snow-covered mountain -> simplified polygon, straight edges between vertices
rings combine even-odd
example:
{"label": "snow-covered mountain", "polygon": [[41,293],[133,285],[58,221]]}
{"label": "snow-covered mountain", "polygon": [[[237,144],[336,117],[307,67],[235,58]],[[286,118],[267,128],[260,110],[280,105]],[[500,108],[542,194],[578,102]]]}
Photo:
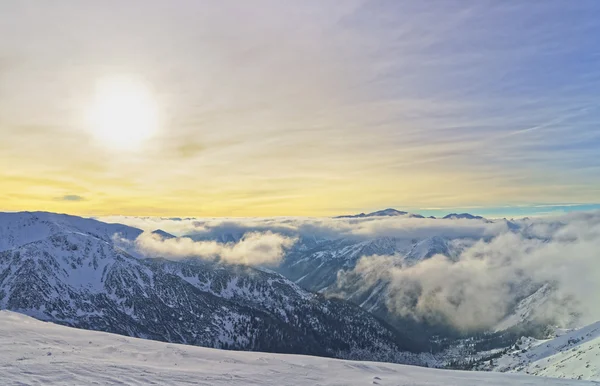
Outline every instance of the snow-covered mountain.
{"label": "snow-covered mountain", "polygon": [[410,212],[401,211],[391,208],[381,210],[377,211],[365,214],[366,213],[361,213],[353,215],[345,215],[334,217],[337,218],[356,218],[377,217],[395,217],[418,218],[425,218],[422,215],[409,213]]}
{"label": "snow-covered mountain", "polygon": [[285,255],[282,263],[276,270],[299,285],[312,291],[324,291],[337,282],[339,272],[353,269],[361,258],[377,255],[382,256],[397,256],[397,264],[414,264],[437,254],[441,254],[452,258],[456,256],[464,246],[451,240],[438,236],[433,236],[420,239],[406,239],[391,237],[378,237],[373,239],[363,240],[344,238],[330,240],[324,239],[316,241],[310,238],[303,238]]}
{"label": "snow-covered mountain", "polygon": [[457,248],[452,246],[450,240],[439,236],[433,236],[417,241],[412,245],[410,250],[405,254],[404,259],[407,263],[412,264],[429,258],[437,254],[440,254],[449,257],[453,257],[457,254],[458,250]]}
{"label": "snow-covered mountain", "polygon": [[[470,333],[476,334],[481,346],[488,346],[484,341],[489,341],[491,347],[506,347],[511,344],[524,333],[532,333],[540,337],[545,326],[539,325],[548,322],[539,320],[537,311],[550,301],[556,303],[555,288],[549,283],[545,284],[532,282],[510,288],[510,296],[516,303],[508,305],[504,319],[487,331],[459,331],[452,326],[444,325],[442,320],[429,322],[413,320],[410,316],[399,316],[389,308],[389,299],[393,296],[388,282],[389,278],[383,273],[379,274],[379,280],[373,281],[373,275],[367,271],[353,270],[361,259],[369,260],[375,256],[386,256],[391,268],[409,267],[437,255],[442,255],[452,260],[457,260],[462,252],[480,240],[476,238],[451,238],[440,236],[432,236],[412,239],[389,237],[379,237],[371,239],[340,238],[331,240],[321,239],[317,242],[309,238],[301,238],[294,248],[287,252],[281,264],[276,270],[303,288],[350,301],[382,319],[393,326],[409,332],[421,350],[444,350],[450,345],[463,345],[462,339],[470,338]],[[364,281],[365,272],[371,276]],[[512,227],[507,227],[508,231],[513,231]],[[480,333],[490,333],[484,336]],[[430,341],[435,337],[435,342]],[[441,219],[436,221],[445,222]]]}
{"label": "snow-covered mountain", "polygon": [[39,321],[23,315],[1,310],[0,315],[0,365],[3,385],[83,385],[100,384],[143,385],[147,384],[168,385],[200,384],[211,385],[322,385],[326,386],[357,385],[369,385],[423,386],[427,385],[470,386],[488,385],[493,386],[521,385],[536,386],[563,386],[592,384],[584,381],[549,379],[524,375],[440,370],[385,363],[347,361],[306,356],[229,351],[158,342],[120,336],[102,332],[80,330]]}
{"label": "snow-covered mountain", "polygon": [[460,219],[479,220],[485,220],[483,217],[466,213],[459,213],[461,214],[456,213],[452,213],[443,217],[443,219]]}
{"label": "snow-covered mountain", "polygon": [[[346,238],[331,240],[321,240],[317,243],[307,246],[302,238],[285,256],[281,264],[274,269],[300,286],[309,290],[322,293],[328,297],[342,298],[351,302],[382,319],[394,327],[403,331],[408,331],[418,349],[426,351],[432,350],[429,340],[430,335],[438,334],[438,330],[427,332],[430,326],[421,326],[412,319],[399,317],[389,310],[387,304],[389,287],[387,282],[383,280],[366,287],[359,274],[354,274],[353,270],[361,258],[368,259],[374,256],[391,256],[395,265],[412,265],[440,253],[454,259],[466,243],[457,243],[440,236],[433,236],[420,239],[405,239],[390,237],[382,237],[366,240]],[[344,275],[344,281],[340,280],[340,275]]]}
{"label": "snow-covered mountain", "polygon": [[[536,313],[554,294],[552,284],[529,283],[511,288],[514,303],[508,308],[506,317],[490,331],[478,331],[466,335],[447,326],[397,315],[387,307],[391,289],[385,275],[365,286],[360,270],[354,271],[359,260],[385,256],[391,267],[406,268],[439,254],[454,259],[479,239],[433,236],[359,238],[355,237],[327,238],[323,236],[299,235],[297,243],[286,252],[277,273],[263,268],[217,264],[196,259],[176,260],[148,259],[129,249],[132,244],[122,240],[135,240],[141,233],[140,229],[71,216],[46,213],[0,213],[0,308],[18,311],[38,318],[72,326],[164,341],[219,348],[304,354],[424,364],[437,366],[455,363],[461,368],[485,356],[489,350],[501,350],[512,345],[523,333],[541,337],[545,331],[532,324]],[[237,243],[244,235],[229,231],[222,236],[217,233],[202,236],[213,242]],[[166,240],[175,237],[161,229],[153,233]],[[435,355],[412,354],[407,351],[435,353]]]}
{"label": "snow-covered mountain", "polygon": [[0,251],[2,251],[17,247],[30,243],[46,239],[56,233],[82,234],[94,237],[100,240],[110,241],[113,235],[118,234],[127,239],[134,239],[143,232],[138,229],[119,224],[109,224],[91,219],[53,213],[43,212],[22,212],[20,213],[0,213]]}
{"label": "snow-covered mountain", "polygon": [[410,240],[391,237],[381,237],[365,240],[361,240],[346,238],[331,240],[322,240],[308,247],[302,240],[284,256],[284,260],[276,270],[299,285],[312,291],[318,291],[322,292],[334,290],[338,292],[353,293],[347,289],[338,287],[338,276],[340,272],[352,270],[360,259],[375,255],[384,256],[395,256],[397,264],[414,264],[437,254],[441,254],[451,258],[456,256],[464,246],[440,236],[433,236],[420,239],[414,239]]}
{"label": "snow-covered mountain", "polygon": [[[347,219],[358,218],[381,217],[393,217],[416,218],[425,218],[425,216],[404,211],[400,211],[392,208],[385,209],[369,213],[362,213],[350,215],[343,215],[334,217],[334,218]],[[484,217],[467,213],[452,213],[440,218],[443,219],[458,219],[481,220],[487,221]],[[435,219],[435,216],[430,216],[429,219]]]}
{"label": "snow-covered mountain", "polygon": [[479,364],[476,368],[504,372],[512,372],[560,378],[578,379],[600,381],[600,321],[579,329],[561,333],[558,337],[548,340],[537,340],[533,338],[522,338],[505,353],[500,357]]}
{"label": "snow-covered mountain", "polygon": [[530,291],[531,294],[523,298],[502,321],[495,326],[495,331],[500,331],[509,329],[509,328],[533,321],[534,313],[548,302],[552,296],[554,289],[550,284],[544,284],[534,291]]}
{"label": "snow-covered mountain", "polygon": [[404,352],[411,346],[408,338],[358,307],[341,300],[329,299],[306,291],[278,274],[248,267],[221,265],[198,260],[178,261],[136,258],[117,246],[112,237],[117,232],[121,238],[132,239],[141,233],[138,229],[78,217],[45,213],[7,213],[0,215],[2,249],[0,253],[0,308],[21,312],[38,318],[72,326],[164,341],[219,348],[293,353],[410,363],[421,363],[417,356]]}
{"label": "snow-covered mountain", "polygon": [[376,255],[393,255],[408,250],[411,246],[411,242],[388,237],[383,237],[364,241],[346,238],[330,240],[322,240],[317,243],[306,244],[304,239],[297,243],[295,247],[285,255],[283,262],[276,270],[299,285],[312,291],[322,291],[336,282],[339,270],[353,269],[360,257]]}

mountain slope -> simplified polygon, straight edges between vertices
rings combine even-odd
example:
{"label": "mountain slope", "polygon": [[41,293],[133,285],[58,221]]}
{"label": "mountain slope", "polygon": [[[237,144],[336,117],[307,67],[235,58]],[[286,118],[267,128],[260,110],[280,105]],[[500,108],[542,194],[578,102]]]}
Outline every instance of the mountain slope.
{"label": "mountain slope", "polygon": [[118,234],[127,239],[133,239],[143,232],[141,230],[120,224],[110,224],[90,219],[61,214],[42,212],[0,213],[0,251],[27,244],[28,243],[45,239],[58,232],[79,233],[91,236],[110,243],[113,235]]}
{"label": "mountain slope", "polygon": [[305,249],[302,241],[294,248],[286,254],[282,263],[275,269],[280,273],[301,286],[312,291],[322,291],[336,282],[339,270],[353,269],[358,261],[362,256],[383,255],[393,255],[409,248],[411,244],[389,237],[384,237],[371,240],[363,241],[347,239],[326,240]]}
{"label": "mountain slope", "polygon": [[219,265],[200,261],[173,261],[135,258],[113,244],[111,232],[118,231],[125,237],[137,236],[140,231],[131,228],[68,216],[40,213],[2,214],[3,234],[9,236],[4,250],[0,251],[0,308],[22,312],[37,318],[77,327],[171,342],[230,349],[296,353],[358,359],[383,360],[407,363],[422,363],[417,356],[403,352],[411,347],[407,338],[358,307],[339,300],[328,300],[308,292],[277,274],[247,267]]}
{"label": "mountain slope", "polygon": [[450,257],[450,256],[454,255],[448,240],[439,236],[432,236],[418,241],[414,244],[409,252],[404,257],[407,262],[414,263],[427,259],[437,254],[439,254]]}
{"label": "mountain slope", "polygon": [[[304,288],[347,300],[359,306],[409,335],[420,350],[431,352],[445,351],[453,346],[472,347],[467,339],[474,338],[483,351],[508,347],[524,334],[532,334],[537,337],[544,337],[545,326],[555,322],[540,318],[538,311],[548,302],[557,300],[551,283],[539,283],[529,282],[510,288],[511,295],[515,300],[514,304],[510,304],[503,319],[488,331],[462,331],[440,319],[416,320],[409,316],[399,315],[389,308],[390,290],[389,279],[384,272],[372,272],[367,269],[353,270],[361,258],[367,263],[375,255],[388,256],[383,260],[389,263],[389,267],[409,267],[439,254],[455,262],[464,250],[472,246],[477,240],[470,238],[448,238],[435,235],[428,237],[411,239],[390,237],[385,237],[363,240],[347,238],[332,240],[322,240],[309,246],[301,239],[295,247],[287,253],[277,271]],[[477,356],[469,349],[469,356]],[[566,314],[569,308],[567,303],[564,308]],[[443,223],[448,220],[435,220]]]}
{"label": "mountain slope", "polygon": [[582,328],[571,331],[551,340],[536,340],[532,338],[523,338],[505,354],[499,358],[492,361],[492,366],[488,363],[480,366],[481,369],[491,370],[503,372],[514,372],[545,376],[549,377],[579,379],[600,381],[600,321]]}
{"label": "mountain slope", "polygon": [[494,329],[498,331],[506,330],[512,327],[534,321],[535,309],[541,309],[549,300],[552,295],[553,287],[548,284],[544,284],[528,296],[522,299],[506,317],[496,325]]}
{"label": "mountain slope", "polygon": [[227,351],[150,341],[99,332],[79,330],[39,321],[17,313],[0,311],[0,365],[3,385],[70,385],[103,384],[138,385],[147,384],[170,385],[196,384],[201,385],[310,385],[317,384],[326,386],[341,385],[403,385],[422,386],[429,385],[468,386],[488,385],[493,386],[507,385],[550,386],[585,385],[590,383],[570,380],[546,379],[520,375],[437,370],[394,364],[366,362],[354,362],[305,356]]}

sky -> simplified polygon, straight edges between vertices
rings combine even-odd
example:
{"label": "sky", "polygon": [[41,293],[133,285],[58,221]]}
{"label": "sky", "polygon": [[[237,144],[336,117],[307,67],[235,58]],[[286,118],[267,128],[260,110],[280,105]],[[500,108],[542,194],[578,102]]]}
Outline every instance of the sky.
{"label": "sky", "polygon": [[[26,0],[0,2],[0,211],[43,210],[85,215],[175,216],[326,216],[392,207],[427,214],[465,211],[498,217],[600,208],[600,3],[595,0],[529,2],[472,0],[393,1],[325,0],[290,1],[110,0],[101,2],[82,0]],[[108,78],[117,85],[104,94],[97,92]],[[90,124],[90,111],[96,112],[94,124]]]}

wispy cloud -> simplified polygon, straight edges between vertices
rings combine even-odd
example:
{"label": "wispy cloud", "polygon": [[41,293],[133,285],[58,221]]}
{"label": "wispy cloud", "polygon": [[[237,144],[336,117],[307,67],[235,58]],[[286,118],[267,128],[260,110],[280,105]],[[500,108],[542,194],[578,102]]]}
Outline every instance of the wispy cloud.
{"label": "wispy cloud", "polygon": [[78,195],[66,195],[59,197],[56,199],[63,201],[70,201],[74,202],[83,201],[86,199],[82,196]]}
{"label": "wispy cloud", "polygon": [[[597,4],[586,0],[566,5],[560,1],[509,3],[432,1],[425,5],[415,1],[279,2],[267,0],[251,4],[177,1],[171,8],[158,1],[85,4],[72,0],[60,0],[50,5],[39,1],[34,10],[19,1],[0,4],[0,57],[7,63],[0,77],[0,103],[1,164],[13,165],[12,174],[69,176],[91,194],[83,205],[89,212],[143,214],[153,208],[167,215],[317,215],[348,211],[343,208],[485,206],[566,202],[595,203],[600,192],[600,160],[595,156],[600,145],[600,113],[596,101],[600,83],[598,35]],[[131,74],[146,81],[161,105],[162,131],[142,154],[115,153],[92,141],[82,126],[81,116],[96,78],[112,74]],[[25,136],[22,127],[44,127]],[[8,209],[28,204],[10,200]],[[260,185],[260,194],[243,195]]]}

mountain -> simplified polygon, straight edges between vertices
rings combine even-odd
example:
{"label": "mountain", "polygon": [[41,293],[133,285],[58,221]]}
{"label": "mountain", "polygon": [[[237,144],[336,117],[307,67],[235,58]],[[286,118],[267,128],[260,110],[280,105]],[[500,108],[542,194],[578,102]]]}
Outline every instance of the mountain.
{"label": "mountain", "polygon": [[230,243],[236,243],[240,241],[244,237],[245,233],[244,231],[240,231],[236,232],[232,232],[220,233],[215,235],[209,234],[197,234],[191,233],[193,234],[184,235],[184,237],[187,237],[195,241],[214,241],[225,244]]}
{"label": "mountain", "polygon": [[[517,301],[509,307],[503,320],[488,331],[463,331],[445,323],[442,319],[416,320],[408,316],[400,316],[388,307],[390,296],[389,278],[384,274],[380,275],[380,280],[373,281],[373,274],[368,280],[364,280],[363,273],[353,271],[360,259],[370,259],[373,255],[387,256],[391,268],[413,265],[437,255],[442,255],[452,260],[456,260],[463,250],[472,246],[476,239],[458,238],[453,239],[439,236],[433,236],[417,239],[409,239],[389,237],[380,237],[366,240],[347,238],[314,241],[304,237],[289,251],[285,255],[281,264],[274,269],[303,288],[321,293],[326,296],[344,299],[357,305],[411,336],[419,350],[441,352],[451,347],[462,346],[474,346],[467,341],[472,338],[477,340],[477,346],[484,350],[508,347],[524,334],[533,334],[540,338],[543,334],[545,325],[555,321],[539,319],[540,314],[536,312],[550,301],[556,302],[555,293],[551,284],[531,283],[510,288],[512,297]],[[476,354],[471,347],[462,351],[471,356]],[[569,313],[570,306],[565,303],[564,312]]]}
{"label": "mountain", "polygon": [[544,284],[534,291],[529,291],[531,294],[525,297],[517,303],[506,317],[496,325],[494,329],[498,331],[506,330],[512,327],[535,321],[535,311],[540,309],[551,299],[554,289],[550,284]]}
{"label": "mountain", "polygon": [[0,213],[0,252],[9,249],[45,239],[56,233],[64,233],[88,235],[101,240],[111,241],[114,234],[118,234],[127,239],[134,239],[143,232],[138,229],[119,224],[110,224],[90,219],[60,214],[41,212],[22,212],[20,213]]}
{"label": "mountain", "polygon": [[322,240],[315,244],[308,238],[308,243],[303,238],[285,255],[281,265],[274,269],[304,288],[314,291],[322,291],[326,289],[337,281],[338,272],[354,268],[359,259],[364,256],[381,255],[393,255],[410,248],[410,243],[394,238],[383,237],[370,240],[360,240],[345,238],[330,240]]}
{"label": "mountain", "polygon": [[586,385],[590,383],[580,381],[551,379],[524,375],[440,370],[394,364],[337,360],[307,356],[228,351],[159,342],[126,337],[102,332],[80,330],[49,323],[45,323],[17,313],[0,311],[0,363],[3,385],[84,385],[101,384],[138,385],[154,384],[159,385],[275,385],[321,385],[325,386],[354,385],[374,385],[423,386],[427,385],[474,386],[484,385],[493,386],[557,386]]}
{"label": "mountain", "polygon": [[160,229],[158,229],[151,232],[152,234],[157,235],[162,239],[170,239],[175,238],[177,237],[167,232]]}
{"label": "mountain", "polygon": [[427,259],[435,255],[439,254],[450,257],[456,254],[453,250],[448,239],[438,236],[433,236],[417,241],[411,248],[409,252],[405,255],[404,259],[408,262],[413,264],[420,261]]}
{"label": "mountain", "polygon": [[339,238],[331,240],[323,239],[315,240],[305,237],[300,239],[296,245],[286,253],[282,262],[275,270],[301,286],[311,291],[322,292],[337,282],[339,273],[343,271],[352,270],[361,258],[375,255],[386,256],[394,256],[398,264],[413,264],[438,254],[453,258],[457,256],[466,244],[455,243],[451,240],[440,236],[433,236],[419,239],[409,239],[390,237],[378,237],[370,239]]}
{"label": "mountain", "polygon": [[367,214],[363,213],[352,215],[345,215],[334,217],[337,218],[356,218],[377,217],[396,217],[419,218],[424,218],[424,216],[417,214],[413,214],[408,212],[395,210],[397,209],[388,208],[388,209],[381,210],[373,212]]}
{"label": "mountain", "polygon": [[486,220],[483,217],[466,213],[456,214],[458,213],[454,213],[446,215],[442,218],[445,219],[460,219],[479,220]]}
{"label": "mountain", "polygon": [[483,370],[490,370],[502,372],[513,372],[559,378],[578,379],[600,381],[600,321],[579,329],[566,332],[553,339],[547,340],[537,340],[533,338],[522,338],[499,358],[479,364],[477,368]]}
{"label": "mountain", "polygon": [[[336,292],[350,294],[354,293],[359,289],[339,288],[338,276],[342,272],[352,270],[360,259],[375,255],[386,256],[394,256],[397,265],[405,264],[410,265],[439,254],[452,258],[458,255],[462,247],[448,239],[438,236],[409,240],[391,237],[381,237],[365,240],[345,238],[330,240],[321,240],[317,243],[305,242],[305,238],[300,240],[293,249],[287,252],[281,264],[274,269],[305,289],[319,292],[336,290]],[[359,305],[363,303],[364,299],[354,302]],[[366,299],[371,294],[363,294]],[[370,296],[375,300],[374,294]]]}
{"label": "mountain", "polygon": [[[340,298],[351,302],[382,319],[397,329],[407,332],[418,349],[424,351],[432,351],[431,337],[447,329],[445,325],[441,330],[407,317],[399,317],[389,310],[387,305],[389,285],[384,279],[366,286],[361,275],[352,271],[361,258],[369,259],[373,255],[389,256],[394,265],[412,265],[439,253],[453,259],[457,256],[467,243],[455,243],[451,240],[438,236],[419,239],[409,239],[386,237],[363,240],[348,238],[329,240],[321,240],[316,244],[306,245],[303,238],[285,255],[281,264],[274,269],[300,286],[309,290],[322,293],[328,297]],[[435,347],[441,348],[436,342]]]}
{"label": "mountain", "polygon": [[20,312],[41,319],[80,328],[103,331],[169,342],[227,349],[293,353],[357,359],[383,360],[407,363],[423,363],[416,355],[405,352],[411,349],[411,340],[395,329],[351,303],[336,299],[330,299],[308,292],[276,273],[248,267],[223,265],[196,260],[176,261],[136,258],[115,244],[115,232],[122,238],[133,240],[142,232],[138,229],[71,216],[42,213],[9,213],[0,215],[2,248],[0,252],[0,308]]}

